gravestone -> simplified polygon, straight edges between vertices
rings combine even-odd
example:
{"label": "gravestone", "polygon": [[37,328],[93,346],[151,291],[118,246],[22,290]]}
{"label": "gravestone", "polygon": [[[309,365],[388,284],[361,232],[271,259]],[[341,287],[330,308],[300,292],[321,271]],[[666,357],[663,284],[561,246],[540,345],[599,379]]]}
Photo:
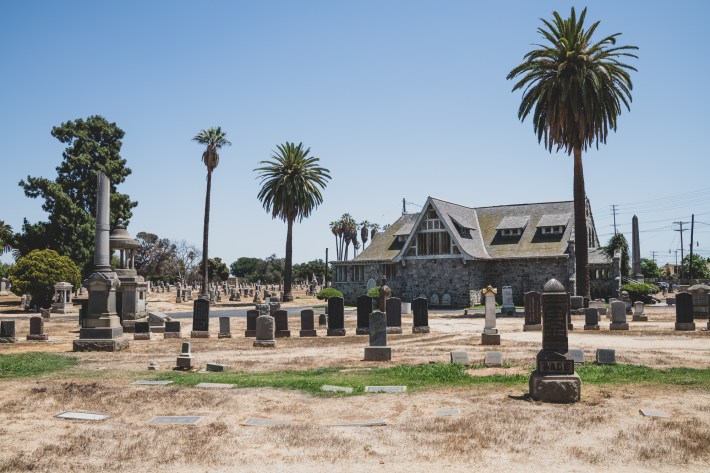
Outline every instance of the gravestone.
{"label": "gravestone", "polygon": [[570,311],[571,303],[571,297],[572,297],[570,293],[567,293],[567,321],[568,331],[572,331],[574,327],[572,322],[571,315],[571,309]]}
{"label": "gravestone", "polygon": [[645,313],[644,307],[644,303],[640,301],[635,301],[633,307],[633,312],[632,321],[648,321],[648,318]]}
{"label": "gravestone", "polygon": [[29,341],[48,341],[48,335],[44,331],[44,319],[40,316],[34,316],[30,318],[30,331],[26,338]]}
{"label": "gravestone", "polygon": [[439,296],[437,293],[434,293],[430,296],[429,301],[430,301],[432,306],[436,306],[435,307],[440,305],[440,301]]}
{"label": "gravestone", "polygon": [[450,294],[446,293],[444,293],[441,298],[441,305],[447,307],[451,305],[451,298]]}
{"label": "gravestone", "polygon": [[0,343],[15,343],[16,341],[15,321],[0,321]]}
{"label": "gravestone", "polygon": [[[281,309],[281,305],[279,301],[277,300],[275,301],[269,300],[268,305],[269,309],[269,313],[273,318],[275,315],[276,311],[280,310]],[[279,299],[277,298],[269,298],[272,299]]]}
{"label": "gravestone", "polygon": [[680,331],[694,331],[696,327],[693,318],[693,304],[692,295],[687,292],[682,292],[676,295],[676,317],[675,330]]}
{"label": "gravestone", "polygon": [[498,351],[485,352],[484,363],[485,367],[501,367],[503,362],[503,356],[502,352]]}
{"label": "gravestone", "polygon": [[299,333],[300,337],[317,337],[317,332],[314,328],[314,311],[309,309],[301,311],[301,328]]}
{"label": "gravestone", "polygon": [[696,284],[689,287],[686,291],[692,295],[693,317],[695,319],[708,319],[710,316],[710,286],[706,284]]}
{"label": "gravestone", "polygon": [[426,298],[421,298],[417,297],[412,301],[413,323],[412,333],[430,333],[430,329],[428,325],[428,302]]}
{"label": "gravestone", "polygon": [[270,308],[268,304],[256,304],[255,307],[259,312],[259,315],[271,315],[270,312]]}
{"label": "gravestone", "polygon": [[513,292],[511,286],[502,286],[502,300],[501,315],[511,316],[516,314],[516,309],[513,300]]}
{"label": "gravestone", "polygon": [[178,303],[182,302],[183,300],[181,296],[181,290],[178,286],[176,289],[176,297],[175,302]]}
{"label": "gravestone", "polygon": [[402,334],[401,319],[401,299],[394,297],[388,299],[386,305],[387,327],[387,334]]}
{"label": "gravestone", "polygon": [[524,294],[524,306],[525,320],[523,328],[524,331],[542,331],[541,316],[541,294],[535,291],[530,291]]}
{"label": "gravestone", "polygon": [[178,369],[184,370],[188,370],[192,369],[194,360],[193,356],[191,353],[191,346],[189,342],[183,342],[181,348],[181,354],[177,358],[176,364]]}
{"label": "gravestone", "polygon": [[196,299],[193,304],[193,325],[191,333],[191,338],[209,338],[209,301],[202,299]]}
{"label": "gravestone", "polygon": [[496,327],[496,314],[495,301],[496,289],[490,286],[482,290],[485,301],[485,323],[482,335],[482,345],[501,345],[500,336]]}
{"label": "gravestone", "polygon": [[612,365],[616,365],[615,353],[615,349],[608,349],[600,348],[596,350],[596,364]]}
{"label": "gravestone", "polygon": [[453,351],[455,352],[450,352],[450,361],[453,365],[454,363],[459,364],[467,365],[469,364],[469,360],[467,352],[463,351]]}
{"label": "gravestone", "polygon": [[246,316],[246,324],[245,337],[248,338],[256,337],[256,319],[260,316],[260,312],[257,310],[248,310]]}
{"label": "gravestone", "polygon": [[342,297],[332,297],[328,299],[328,313],[327,324],[328,322],[327,336],[345,336],[346,332],[344,325],[344,301]]}
{"label": "gravestone", "polygon": [[370,278],[367,283],[366,288],[368,292],[376,287],[377,287],[377,283],[375,279],[374,278]]}
{"label": "gravestone", "polygon": [[134,340],[151,340],[150,326],[148,321],[140,321],[139,322],[135,322],[134,327]]}
{"label": "gravestone", "polygon": [[600,330],[599,323],[599,313],[597,308],[584,308],[585,317],[585,321],[584,330]]}
{"label": "gravestone", "polygon": [[574,296],[570,296],[570,310],[574,310],[572,311],[578,310],[584,308],[584,298],[585,297],[576,295]]}
{"label": "gravestone", "polygon": [[378,310],[372,312],[369,316],[369,346],[365,348],[364,361],[391,361],[391,347],[387,347],[387,318],[386,314]]}
{"label": "gravestone", "polygon": [[629,293],[626,291],[622,291],[620,296],[620,300],[625,303],[625,310],[627,315],[632,315],[632,302],[630,298]]}
{"label": "gravestone", "polygon": [[164,339],[181,338],[181,322],[177,321],[166,321],[164,335]]}
{"label": "gravestone", "polygon": [[545,284],[542,296],[542,338],[543,346],[537,356],[536,370],[532,374],[529,382],[530,394],[533,400],[545,402],[554,402],[567,403],[580,401],[581,392],[581,381],[579,377],[574,371],[574,360],[567,360],[568,342],[567,316],[568,312],[568,296],[563,285],[556,279],[552,279]]}
{"label": "gravestone", "polygon": [[626,321],[626,304],[622,301],[615,301],[611,303],[611,317],[610,330],[629,330],[629,325]]}
{"label": "gravestone", "polygon": [[274,315],[275,327],[275,337],[280,338],[287,338],[291,336],[290,331],[288,327],[288,314],[286,310],[277,310]]}
{"label": "gravestone", "polygon": [[219,316],[219,329],[218,338],[222,339],[223,338],[232,338],[231,327],[231,318],[228,316]]}
{"label": "gravestone", "polygon": [[379,292],[379,310],[386,313],[386,305],[387,301],[391,294],[391,290],[387,284],[387,280],[385,276],[382,276],[381,281]]}
{"label": "gravestone", "polygon": [[369,315],[372,311],[372,298],[366,295],[361,295],[356,299],[357,315],[357,322],[356,335],[367,335],[369,332]]}
{"label": "gravestone", "polygon": [[276,347],[275,334],[275,325],[274,318],[269,315],[260,315],[256,320],[256,338],[253,343],[253,347]]}
{"label": "gravestone", "polygon": [[583,365],[585,362],[585,356],[583,350],[579,349],[569,349],[567,353],[567,359],[574,361],[575,365]]}
{"label": "gravestone", "polygon": [[163,313],[159,312],[148,312],[148,321],[150,325],[150,329],[152,333],[163,333],[165,329],[165,320],[167,316]]}

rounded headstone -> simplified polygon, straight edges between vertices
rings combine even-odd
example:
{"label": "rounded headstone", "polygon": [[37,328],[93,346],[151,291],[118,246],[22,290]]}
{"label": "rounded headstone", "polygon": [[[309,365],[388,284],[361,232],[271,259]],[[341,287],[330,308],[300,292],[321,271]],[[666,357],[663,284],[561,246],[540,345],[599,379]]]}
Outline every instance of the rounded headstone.
{"label": "rounded headstone", "polygon": [[553,279],[549,280],[544,286],[543,290],[547,293],[552,292],[565,292],[565,289],[563,285],[557,280],[553,278]]}

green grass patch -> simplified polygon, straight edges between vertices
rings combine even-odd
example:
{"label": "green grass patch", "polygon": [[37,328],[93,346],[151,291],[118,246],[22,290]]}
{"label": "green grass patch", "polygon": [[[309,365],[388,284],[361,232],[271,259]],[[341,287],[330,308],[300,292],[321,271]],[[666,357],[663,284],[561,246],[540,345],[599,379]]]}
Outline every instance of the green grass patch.
{"label": "green grass patch", "polygon": [[[178,385],[193,386],[201,382],[229,383],[239,388],[256,387],[268,387],[300,390],[323,396],[344,396],[349,394],[324,392],[319,389],[323,384],[352,387],[354,395],[364,393],[364,387],[370,385],[405,385],[410,390],[443,387],[458,387],[492,385],[511,387],[515,386],[526,390],[530,373],[502,374],[483,376],[471,376],[467,374],[467,369],[481,369],[481,365],[473,366],[468,368],[458,364],[439,364],[401,365],[384,368],[327,368],[297,371],[293,370],[265,373],[236,372],[206,373],[165,372],[158,375],[155,379],[170,380]],[[661,385],[710,386],[710,370],[681,368],[662,370],[633,365],[617,365],[611,366],[589,364],[576,368],[584,385],[620,384],[657,384]]]}
{"label": "green grass patch", "polygon": [[75,358],[53,354],[36,352],[34,353],[28,353],[4,355],[0,355],[0,379],[10,379],[14,378],[36,376],[56,372],[74,366],[78,363]]}

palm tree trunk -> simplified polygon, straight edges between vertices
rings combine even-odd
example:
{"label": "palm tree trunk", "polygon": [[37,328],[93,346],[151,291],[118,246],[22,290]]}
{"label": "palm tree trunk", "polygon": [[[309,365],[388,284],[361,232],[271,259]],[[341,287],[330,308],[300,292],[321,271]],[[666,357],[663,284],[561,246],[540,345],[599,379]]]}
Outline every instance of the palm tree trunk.
{"label": "palm tree trunk", "polygon": [[208,166],[207,183],[205,206],[204,224],[203,233],[203,252],[202,273],[203,271],[201,298],[205,299],[209,299],[208,284],[208,247],[209,225],[210,205],[211,183],[211,177],[212,171]]}
{"label": "palm tree trunk", "polygon": [[574,209],[575,250],[576,276],[576,294],[585,297],[590,298],[590,281],[588,261],[588,238],[586,212],[586,194],[585,189],[581,148],[574,148],[573,152],[574,156],[574,182],[573,187]]}
{"label": "palm tree trunk", "polygon": [[288,302],[293,301],[292,290],[292,235],[294,218],[289,218],[287,222],[287,234],[285,258],[283,302]]}

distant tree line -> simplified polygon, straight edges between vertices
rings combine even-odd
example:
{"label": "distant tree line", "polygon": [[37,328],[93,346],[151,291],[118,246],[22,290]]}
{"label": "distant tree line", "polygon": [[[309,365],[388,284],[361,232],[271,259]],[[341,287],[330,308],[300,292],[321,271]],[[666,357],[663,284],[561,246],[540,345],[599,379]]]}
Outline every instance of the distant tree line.
{"label": "distant tree line", "polygon": [[[250,257],[240,257],[230,265],[230,270],[231,274],[239,278],[240,282],[249,283],[255,283],[258,281],[265,284],[278,284],[282,283],[284,278],[285,258],[278,258],[273,254],[265,259]],[[304,263],[294,264],[292,268],[293,280],[295,284],[306,284],[310,282],[314,275],[321,282],[323,278],[325,269],[325,263],[321,259],[317,259]]]}

